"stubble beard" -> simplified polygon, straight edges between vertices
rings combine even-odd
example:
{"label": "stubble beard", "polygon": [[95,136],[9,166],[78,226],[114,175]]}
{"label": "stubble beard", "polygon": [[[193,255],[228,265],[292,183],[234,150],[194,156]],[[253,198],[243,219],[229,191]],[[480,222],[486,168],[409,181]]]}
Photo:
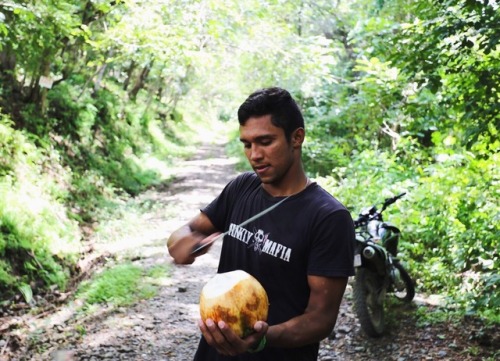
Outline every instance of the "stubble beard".
{"label": "stubble beard", "polygon": [[281,170],[281,172],[276,170],[277,169],[273,167],[274,173],[266,177],[262,177],[260,176],[256,173],[259,178],[260,179],[262,184],[278,187],[286,177],[286,176],[290,171],[292,167],[293,163],[294,162],[290,162],[287,167]]}

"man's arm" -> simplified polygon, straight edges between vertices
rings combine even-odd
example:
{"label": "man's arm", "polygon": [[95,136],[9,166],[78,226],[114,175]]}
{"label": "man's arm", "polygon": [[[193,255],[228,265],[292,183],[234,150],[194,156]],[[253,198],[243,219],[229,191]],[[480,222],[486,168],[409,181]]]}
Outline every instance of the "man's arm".
{"label": "man's arm", "polygon": [[192,264],[197,256],[199,256],[207,252],[210,246],[207,247],[193,256],[192,251],[196,245],[206,243],[220,234],[206,215],[202,212],[201,212],[190,221],[172,233],[167,242],[167,246],[169,253],[176,264]]}
{"label": "man's arm", "polygon": [[338,277],[334,278],[315,276],[308,276],[308,281],[310,288],[310,295],[308,305],[303,315],[295,317],[286,322],[269,327],[266,337],[269,345],[282,348],[297,347],[319,341],[329,336],[335,325],[343,295],[347,284],[347,277]]}
{"label": "man's arm", "polygon": [[[347,277],[332,277],[308,276],[308,282],[311,290],[308,305],[304,313],[281,324],[270,326],[265,333],[267,344],[273,347],[288,348],[294,348],[320,341],[328,336],[335,326],[341,302],[347,283]],[[257,332],[246,339],[241,339],[224,323],[215,324],[212,322],[200,323],[200,328],[207,342],[221,353],[227,355],[235,355],[247,351],[263,334],[267,327],[266,323],[258,321],[255,327]]]}

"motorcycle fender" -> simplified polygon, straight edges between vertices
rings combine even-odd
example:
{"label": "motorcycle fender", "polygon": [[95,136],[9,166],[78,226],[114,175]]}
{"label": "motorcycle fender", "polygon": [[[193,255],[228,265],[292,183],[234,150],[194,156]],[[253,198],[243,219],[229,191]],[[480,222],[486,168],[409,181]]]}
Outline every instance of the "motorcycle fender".
{"label": "motorcycle fender", "polygon": [[362,259],[360,254],[358,253],[354,255],[354,267],[361,267],[362,265]]}
{"label": "motorcycle fender", "polygon": [[396,233],[401,233],[401,231],[393,224],[389,222],[385,222],[381,224],[381,228],[383,228],[392,231]]}
{"label": "motorcycle fender", "polygon": [[361,267],[362,265],[362,259],[361,252],[366,242],[363,237],[359,236],[361,235],[356,235],[356,239],[357,243],[355,251],[353,263],[354,267]]}

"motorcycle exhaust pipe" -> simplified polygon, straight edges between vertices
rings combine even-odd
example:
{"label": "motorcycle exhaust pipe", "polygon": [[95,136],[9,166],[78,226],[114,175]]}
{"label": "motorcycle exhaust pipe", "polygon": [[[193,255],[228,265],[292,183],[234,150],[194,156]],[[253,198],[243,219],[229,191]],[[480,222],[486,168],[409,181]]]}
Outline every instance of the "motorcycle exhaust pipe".
{"label": "motorcycle exhaust pipe", "polygon": [[362,253],[363,255],[366,259],[370,259],[374,257],[376,252],[374,248],[370,246],[368,246],[364,248]]}

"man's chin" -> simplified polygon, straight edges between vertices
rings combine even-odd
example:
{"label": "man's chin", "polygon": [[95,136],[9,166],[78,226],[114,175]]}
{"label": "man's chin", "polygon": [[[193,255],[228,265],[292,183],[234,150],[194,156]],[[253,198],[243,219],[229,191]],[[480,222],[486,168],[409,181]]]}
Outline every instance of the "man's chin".
{"label": "man's chin", "polygon": [[271,178],[267,176],[259,174],[259,172],[255,170],[254,171],[254,172],[263,184],[267,184],[271,183]]}
{"label": "man's chin", "polygon": [[258,174],[257,174],[262,184],[267,185],[271,185],[275,183],[275,179],[273,177],[267,176],[261,176]]}

